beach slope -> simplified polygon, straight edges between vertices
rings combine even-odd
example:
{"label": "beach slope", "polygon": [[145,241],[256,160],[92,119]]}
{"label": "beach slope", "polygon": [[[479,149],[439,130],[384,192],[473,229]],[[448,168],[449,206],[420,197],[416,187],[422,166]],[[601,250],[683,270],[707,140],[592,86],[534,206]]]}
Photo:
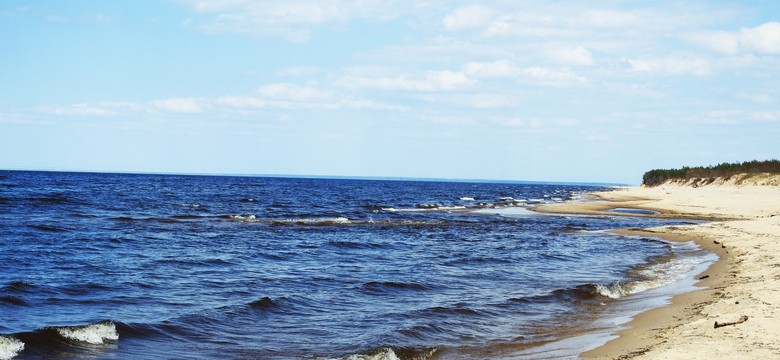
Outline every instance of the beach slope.
{"label": "beach slope", "polygon": [[652,188],[620,188],[615,191],[592,194],[602,201],[569,203],[538,207],[536,211],[562,213],[597,214],[617,214],[606,211],[616,208],[651,209],[659,214],[645,216],[706,219],[710,221],[701,224],[625,230],[636,233],[646,233],[670,239],[695,240],[702,246],[718,254],[721,259],[704,273],[699,275],[701,290],[676,296],[669,306],[652,310],[637,316],[617,338],[594,350],[582,354],[584,358],[603,359],[759,359],[780,358],[780,187],[725,184],[697,187],[669,183]]}

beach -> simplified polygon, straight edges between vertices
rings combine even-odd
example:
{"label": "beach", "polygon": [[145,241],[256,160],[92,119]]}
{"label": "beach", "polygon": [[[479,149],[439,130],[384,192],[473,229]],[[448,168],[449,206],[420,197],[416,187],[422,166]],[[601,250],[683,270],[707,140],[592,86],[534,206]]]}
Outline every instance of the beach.
{"label": "beach", "polygon": [[617,214],[605,211],[617,208],[651,210],[657,214],[631,214],[638,216],[700,219],[708,221],[694,225],[668,226],[643,229],[635,228],[618,230],[623,233],[655,236],[674,241],[696,241],[700,246],[717,254],[721,258],[702,274],[697,275],[699,290],[675,296],[669,305],[639,314],[619,333],[617,338],[596,349],[583,353],[583,357],[593,359],[759,359],[780,358],[780,324],[777,319],[780,311],[780,187],[720,182],[714,185],[694,186],[687,184],[666,184],[652,188],[628,187],[592,194],[594,201],[547,205],[534,209],[543,212],[579,214]]}

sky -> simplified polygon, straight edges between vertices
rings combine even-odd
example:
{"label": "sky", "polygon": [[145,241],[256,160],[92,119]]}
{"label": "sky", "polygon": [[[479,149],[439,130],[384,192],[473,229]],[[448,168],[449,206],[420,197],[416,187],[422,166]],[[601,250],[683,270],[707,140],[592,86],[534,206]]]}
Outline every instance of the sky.
{"label": "sky", "polygon": [[780,158],[780,1],[417,1],[307,0],[261,1],[242,0],[26,1],[0,1],[0,169],[221,174],[267,174],[639,183],[645,170]]}

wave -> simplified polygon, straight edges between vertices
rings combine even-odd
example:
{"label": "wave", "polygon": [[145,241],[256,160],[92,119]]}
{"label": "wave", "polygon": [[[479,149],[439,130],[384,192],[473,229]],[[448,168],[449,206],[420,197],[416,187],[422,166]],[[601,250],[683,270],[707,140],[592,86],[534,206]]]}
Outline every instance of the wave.
{"label": "wave", "polygon": [[457,315],[461,315],[476,316],[481,314],[481,312],[470,308],[465,306],[452,307],[436,306],[438,307],[433,307],[425,310],[425,312],[429,312],[435,314]]}
{"label": "wave", "polygon": [[120,339],[114,322],[107,320],[85,325],[69,326],[54,326],[46,327],[33,331],[0,336],[0,359],[11,359],[27,351],[44,358],[63,355],[87,346],[92,346],[112,343]]}
{"label": "wave", "polygon": [[282,314],[310,314],[327,307],[317,303],[317,301],[305,297],[293,296],[283,296],[276,298],[265,296],[244,305],[234,306],[227,306],[216,310],[215,316],[220,317],[245,311],[247,307],[255,311],[270,311]]}
{"label": "wave", "polygon": [[509,299],[509,303],[529,303],[559,301],[573,302],[614,300],[674,283],[687,276],[691,270],[701,263],[696,259],[673,259],[665,263],[653,264],[636,272],[642,274],[641,279],[619,281],[608,284],[602,284],[588,283],[565,289],[558,289],[544,295]]}
{"label": "wave", "polygon": [[345,356],[338,360],[398,360],[402,359],[417,360],[426,360],[434,358],[435,355],[438,350],[437,348],[398,348],[383,347],[367,351],[364,353]]}
{"label": "wave", "polygon": [[102,321],[91,325],[53,327],[52,329],[56,330],[59,335],[66,339],[93,344],[103,344],[107,341],[115,341],[119,339],[115,324],[110,321]]}
{"label": "wave", "polygon": [[54,226],[46,225],[29,225],[29,227],[38,230],[48,232],[68,232],[69,230],[67,229]]}
{"label": "wave", "polygon": [[329,240],[327,243],[328,246],[344,249],[366,249],[381,248],[386,247],[386,245],[372,242],[359,241],[343,240]]}
{"label": "wave", "polygon": [[193,203],[180,203],[177,205],[184,207],[189,207],[197,209],[201,209],[202,207],[202,205],[201,204]]}
{"label": "wave", "polygon": [[340,225],[347,225],[352,223],[348,218],[344,217],[324,217],[320,218],[311,218],[289,219],[271,219],[266,222],[277,225],[298,225],[317,226]]}
{"label": "wave", "polygon": [[552,292],[552,297],[557,300],[581,301],[584,300],[596,300],[617,299],[625,296],[634,293],[636,287],[634,282],[617,282],[612,284],[583,284],[570,289],[560,289]]}
{"label": "wave", "polygon": [[27,306],[28,304],[25,300],[19,297],[10,295],[3,295],[5,296],[0,296],[0,304],[12,305],[17,306]]}
{"label": "wave", "polygon": [[382,208],[382,210],[392,212],[427,212],[444,211],[448,211],[467,210],[468,207],[461,205],[449,205],[449,206],[438,204],[418,204],[413,208],[398,208],[390,207]]}
{"label": "wave", "polygon": [[362,289],[372,293],[380,293],[388,291],[410,290],[417,291],[423,291],[430,290],[430,287],[425,285],[413,282],[404,282],[382,281],[373,281],[362,284]]}
{"label": "wave", "polygon": [[232,220],[232,221],[243,222],[257,222],[256,216],[252,214],[245,214],[243,215],[228,215],[228,218]]}
{"label": "wave", "polygon": [[48,194],[43,196],[38,197],[34,196],[24,198],[23,200],[44,205],[54,205],[67,204],[73,201],[68,197],[63,194]]}
{"label": "wave", "polygon": [[279,306],[279,304],[273,301],[271,298],[267,297],[262,297],[262,298],[252,302],[247,305],[250,307],[256,309],[267,309],[274,308]]}
{"label": "wave", "polygon": [[19,293],[27,293],[32,291],[36,286],[30,282],[22,281],[12,281],[2,288],[2,291],[6,292]]}
{"label": "wave", "polygon": [[25,349],[25,344],[19,340],[14,337],[6,336],[0,336],[0,360],[12,359],[21,353]]}
{"label": "wave", "polygon": [[497,304],[494,306],[501,307],[539,303],[572,302],[576,303],[587,302],[593,302],[598,303],[612,299],[618,299],[638,292],[647,289],[638,282],[626,281],[628,282],[617,282],[610,284],[595,284],[593,283],[583,284],[570,288],[558,289],[548,293],[526,297],[511,298],[502,304]]}
{"label": "wave", "polygon": [[[134,222],[149,222],[176,223],[198,221],[222,221],[242,223],[258,223],[270,225],[295,226],[349,226],[353,225],[372,226],[419,226],[442,225],[446,223],[441,220],[431,220],[427,221],[411,220],[374,220],[370,218],[366,219],[351,219],[342,216],[332,217],[271,218],[259,218],[253,214],[230,214],[226,215],[174,215],[167,217],[135,217],[123,216],[110,218],[110,220],[129,223]],[[454,210],[465,209],[465,207],[459,206],[457,207],[448,207],[440,208],[437,210]],[[402,210],[388,210],[391,211],[404,211]]]}

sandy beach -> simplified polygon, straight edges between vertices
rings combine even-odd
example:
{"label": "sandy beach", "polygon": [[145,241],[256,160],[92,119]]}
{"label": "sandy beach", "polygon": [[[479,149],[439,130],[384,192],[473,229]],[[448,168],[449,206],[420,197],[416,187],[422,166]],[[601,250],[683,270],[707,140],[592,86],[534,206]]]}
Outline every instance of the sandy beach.
{"label": "sandy beach", "polygon": [[618,333],[619,337],[596,349],[582,354],[586,359],[780,359],[780,240],[780,187],[726,183],[699,187],[669,184],[651,188],[629,187],[610,192],[594,193],[594,201],[559,204],[537,207],[537,211],[559,213],[604,214],[605,209],[628,208],[654,210],[660,214],[646,216],[704,219],[708,222],[694,225],[620,230],[631,233],[642,233],[673,240],[695,241],[703,247],[719,255],[721,259],[698,277],[701,289],[676,296],[670,305],[643,313],[633,319],[625,330]]}

